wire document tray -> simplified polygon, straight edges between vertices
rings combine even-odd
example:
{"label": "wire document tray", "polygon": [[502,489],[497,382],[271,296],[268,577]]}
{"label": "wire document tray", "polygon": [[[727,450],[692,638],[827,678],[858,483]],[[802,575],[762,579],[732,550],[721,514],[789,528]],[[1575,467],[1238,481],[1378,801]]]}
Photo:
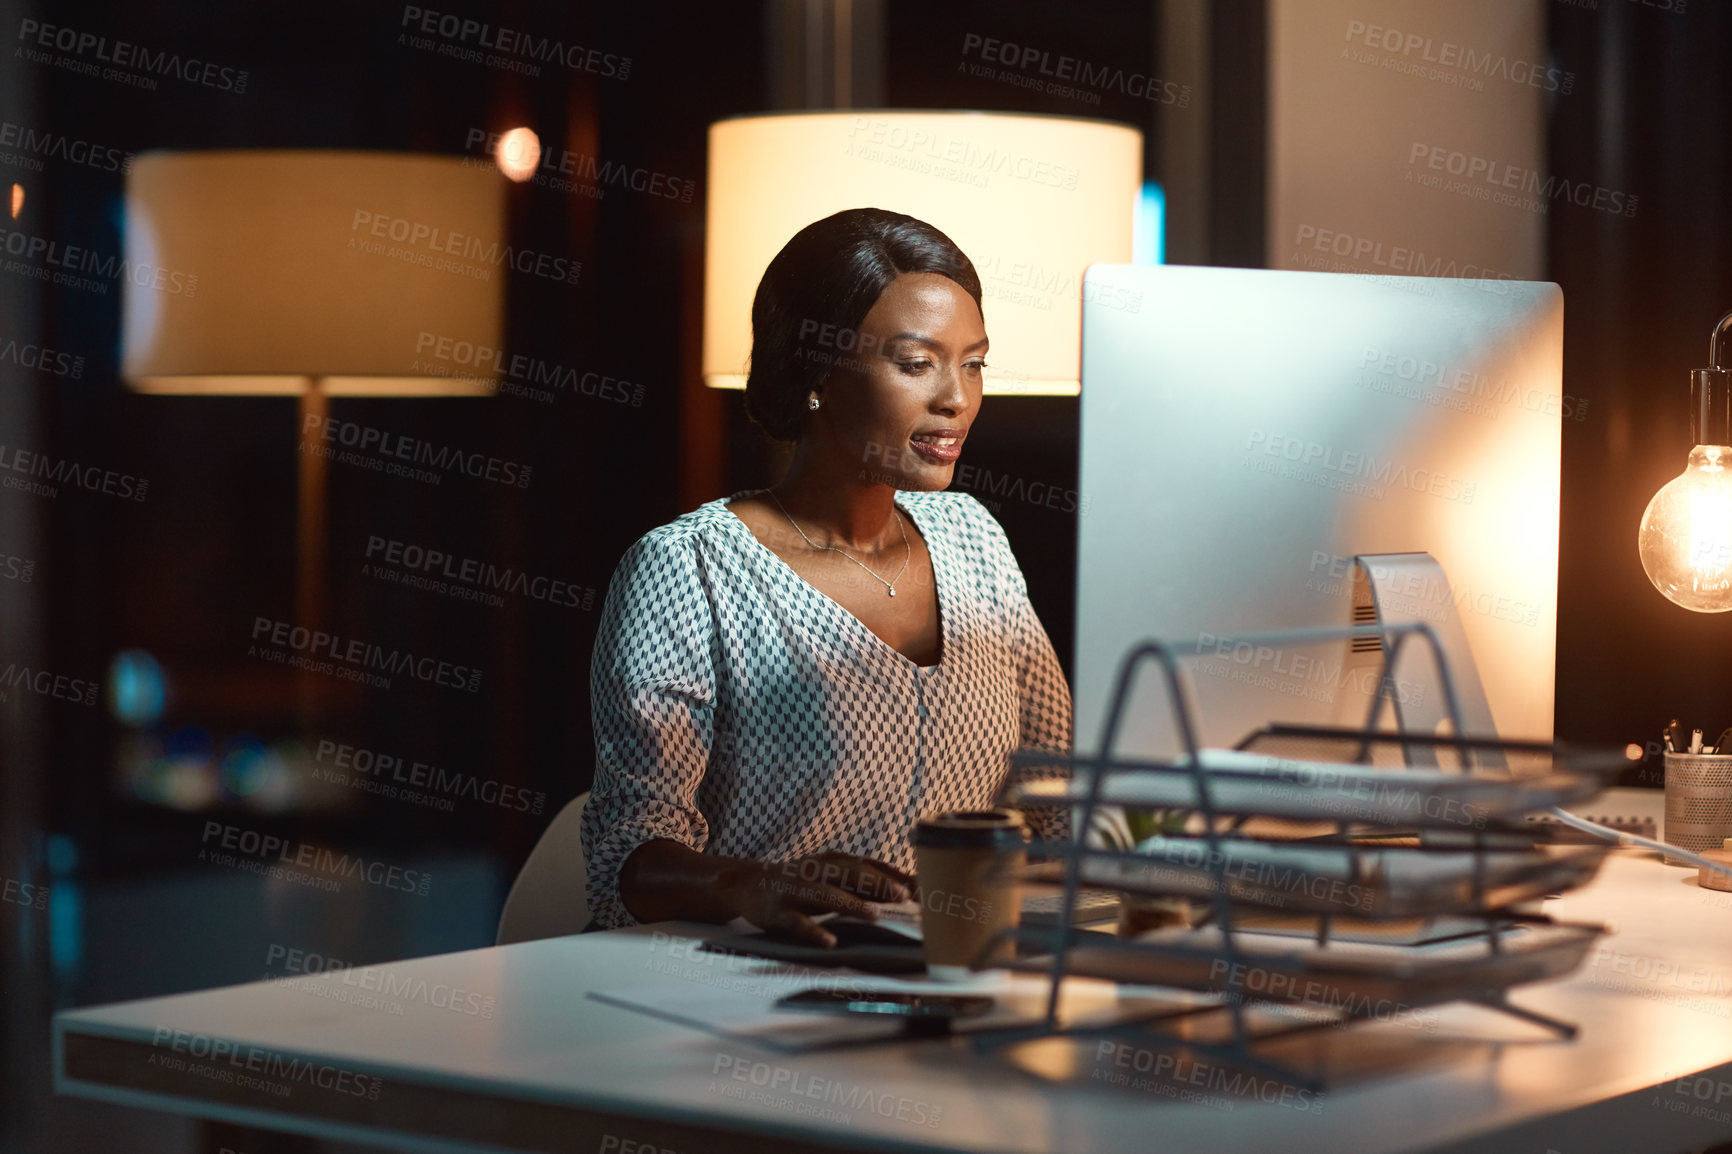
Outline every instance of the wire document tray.
{"label": "wire document tray", "polygon": [[[1181,812],[1182,826],[1112,849],[1086,838],[1033,843],[1028,878],[1061,884],[1067,904],[1083,886],[1189,900],[1201,924],[1158,929],[1128,939],[1078,935],[1068,920],[1010,931],[1024,948],[1013,968],[1050,974],[1054,982],[1045,1021],[1014,1039],[1090,1032],[1059,1025],[1059,985],[1073,975],[1218,994],[1217,1005],[1187,1012],[1230,1015],[1230,1040],[1204,1044],[1149,1023],[1147,1041],[1197,1050],[1304,1085],[1316,1081],[1256,1057],[1249,1046],[1275,1034],[1372,1017],[1392,1006],[1409,1008],[1462,1000],[1486,1005],[1573,1038],[1576,1027],[1515,1006],[1506,999],[1512,986],[1564,976],[1579,965],[1603,926],[1553,922],[1529,904],[1592,880],[1608,847],[1538,845],[1527,815],[1597,796],[1627,763],[1622,752],[1466,733],[1443,647],[1427,622],[1244,635],[1233,639],[1266,646],[1379,640],[1384,658],[1363,728],[1268,724],[1231,750],[1199,748],[1178,646],[1152,640],[1132,647],[1119,664],[1098,753],[1084,756],[1019,749],[1002,803],[1068,809],[1076,830],[1092,830],[1106,806]],[[1427,645],[1434,660],[1447,734],[1380,728],[1386,701],[1400,726],[1393,671],[1408,644]],[[1158,669],[1179,750],[1169,759],[1116,756],[1138,674],[1149,664]],[[1334,926],[1407,925],[1415,919],[1450,924],[1448,938],[1413,944],[1362,931],[1335,939]],[[1303,1024],[1252,1033],[1245,1008],[1257,1002],[1326,1011]],[[1305,925],[1304,933],[1263,931],[1271,919]]]}

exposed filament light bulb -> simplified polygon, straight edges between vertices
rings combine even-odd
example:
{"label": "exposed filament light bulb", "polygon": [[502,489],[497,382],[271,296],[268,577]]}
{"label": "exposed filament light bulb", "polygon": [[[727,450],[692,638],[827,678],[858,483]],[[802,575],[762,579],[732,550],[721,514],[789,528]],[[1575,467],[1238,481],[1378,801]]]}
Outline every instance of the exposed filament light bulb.
{"label": "exposed filament light bulb", "polygon": [[1719,322],[1710,340],[1710,368],[1694,370],[1691,381],[1692,448],[1685,470],[1656,493],[1643,513],[1637,547],[1645,572],[1656,588],[1674,603],[1696,612],[1713,613],[1732,611],[1732,374],[1722,365],[1722,339],[1732,325],[1731,312]]}
{"label": "exposed filament light bulb", "polygon": [[1685,471],[1656,492],[1643,515],[1639,538],[1639,554],[1648,577],[1662,594],[1682,607],[1700,612],[1732,611],[1732,467],[1732,446],[1698,445],[1692,451]]}

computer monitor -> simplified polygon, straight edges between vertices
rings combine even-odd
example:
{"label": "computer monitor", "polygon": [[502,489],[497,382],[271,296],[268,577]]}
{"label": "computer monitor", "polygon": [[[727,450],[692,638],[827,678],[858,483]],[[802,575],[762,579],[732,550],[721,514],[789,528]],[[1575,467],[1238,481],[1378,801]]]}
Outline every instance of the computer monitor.
{"label": "computer monitor", "polygon": [[[1074,694],[1078,753],[1097,751],[1116,672],[1129,646],[1154,637],[1182,646],[1201,744],[1228,747],[1269,722],[1362,726],[1382,658],[1376,638],[1308,647],[1235,645],[1234,635],[1366,621],[1370,608],[1354,555],[1429,552],[1440,562],[1451,588],[1410,588],[1416,619],[1459,613],[1499,736],[1550,739],[1554,704],[1561,427],[1585,411],[1561,390],[1562,294],[1554,284],[1210,268],[1093,265],[1083,290],[1080,501]],[[1154,669],[1144,669],[1114,749],[1122,756],[1164,756],[1178,751],[1167,696]]]}

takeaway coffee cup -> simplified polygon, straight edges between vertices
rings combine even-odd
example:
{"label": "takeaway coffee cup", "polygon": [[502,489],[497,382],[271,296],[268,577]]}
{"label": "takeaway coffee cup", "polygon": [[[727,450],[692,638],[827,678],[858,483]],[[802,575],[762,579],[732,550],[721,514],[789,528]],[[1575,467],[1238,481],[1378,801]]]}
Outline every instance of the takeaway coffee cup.
{"label": "takeaway coffee cup", "polygon": [[1015,809],[940,812],[922,817],[913,832],[924,954],[930,976],[942,981],[960,980],[968,975],[972,966],[983,968],[1009,960],[1015,950],[1008,936],[985,952],[995,936],[1017,927],[1020,913],[1020,874],[1026,859],[1027,830],[1020,812]]}

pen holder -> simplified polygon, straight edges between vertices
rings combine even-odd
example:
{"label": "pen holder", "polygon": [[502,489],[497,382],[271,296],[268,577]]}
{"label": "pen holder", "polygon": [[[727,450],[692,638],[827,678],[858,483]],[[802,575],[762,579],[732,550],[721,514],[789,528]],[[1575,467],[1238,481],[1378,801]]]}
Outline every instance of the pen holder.
{"label": "pen holder", "polygon": [[[1732,754],[1693,754],[1668,752],[1664,754],[1665,772],[1665,820],[1663,836],[1668,843],[1693,851],[1720,850],[1725,839],[1732,836]],[[1668,864],[1688,864],[1667,856]]]}

